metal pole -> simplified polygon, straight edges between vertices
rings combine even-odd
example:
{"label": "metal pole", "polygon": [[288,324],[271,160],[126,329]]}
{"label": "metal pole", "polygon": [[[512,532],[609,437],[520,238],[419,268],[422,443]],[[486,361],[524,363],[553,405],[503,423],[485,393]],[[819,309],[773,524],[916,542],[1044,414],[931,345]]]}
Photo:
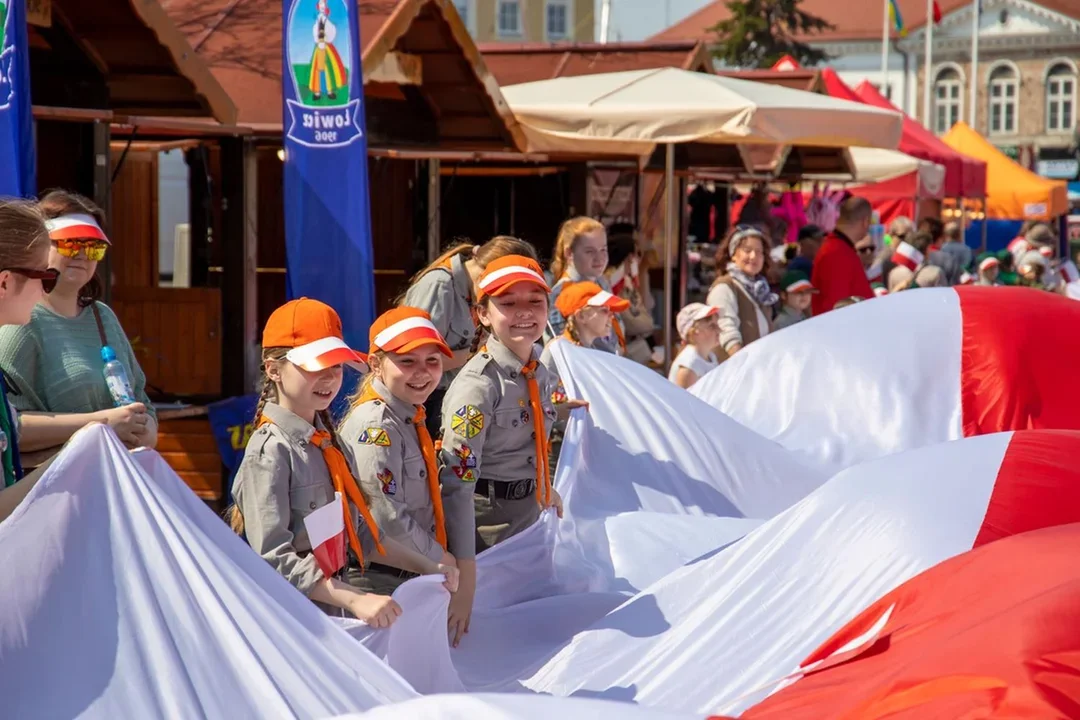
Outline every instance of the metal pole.
{"label": "metal pole", "polygon": [[931,90],[932,80],[931,76],[932,64],[932,48],[934,23],[933,16],[933,0],[927,0],[925,31],[925,47],[923,99],[923,125],[933,132],[934,128],[931,124]]}
{"label": "metal pole", "polygon": [[981,0],[974,0],[972,12],[973,17],[972,28],[972,50],[970,86],[969,110],[970,126],[976,129],[977,107],[978,67],[979,37],[981,6]]}
{"label": "metal pole", "polygon": [[610,26],[611,4],[611,0],[601,0],[600,32],[600,43],[605,44],[608,42]]}
{"label": "metal pole", "polygon": [[669,143],[666,147],[665,174],[666,210],[665,219],[664,261],[663,335],[665,352],[664,361],[665,375],[670,366],[672,359],[672,330],[671,325],[673,293],[672,262],[672,251],[675,243],[677,202],[674,178],[675,152],[675,144]]}
{"label": "metal pole", "polygon": [[889,71],[888,64],[890,29],[890,17],[889,6],[890,0],[884,0],[881,66],[882,78],[882,94],[888,97],[890,94],[888,90],[889,84]]}

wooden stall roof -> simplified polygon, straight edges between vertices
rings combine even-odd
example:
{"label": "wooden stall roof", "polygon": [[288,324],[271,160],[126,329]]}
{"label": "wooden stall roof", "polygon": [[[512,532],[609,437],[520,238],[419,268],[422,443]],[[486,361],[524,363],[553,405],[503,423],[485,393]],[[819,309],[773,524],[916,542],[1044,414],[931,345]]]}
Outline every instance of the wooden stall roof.
{"label": "wooden stall roof", "polygon": [[717,70],[716,74],[728,77],[778,85],[794,89],[818,93],[823,92],[824,88],[820,71],[811,69],[804,69],[788,71],[770,70],[740,70],[736,71],[722,70]]}
{"label": "wooden stall roof", "polygon": [[[223,123],[235,123],[236,108],[207,66],[191,49],[183,35],[156,0],[52,0],[52,23],[61,27],[80,45],[106,79],[109,91],[109,109],[115,112],[143,115],[192,116],[210,116]],[[48,47],[49,34],[57,28],[34,28],[32,33],[44,40],[44,47]]]}
{"label": "wooden stall roof", "polygon": [[708,73],[714,71],[711,56],[704,42],[687,41],[683,42],[621,42],[604,44],[598,43],[530,43],[524,44],[486,43],[479,46],[486,63],[500,85],[510,85],[554,78],[633,70],[673,67]]}
{"label": "wooden stall roof", "polygon": [[[519,151],[526,146],[519,127],[478,50],[449,0],[357,0],[361,30],[362,58],[366,97],[407,100],[418,94],[437,121],[437,147],[453,149]],[[282,6],[279,0],[162,0],[167,10],[238,106],[240,124],[255,128],[258,133],[281,132],[282,32]]]}

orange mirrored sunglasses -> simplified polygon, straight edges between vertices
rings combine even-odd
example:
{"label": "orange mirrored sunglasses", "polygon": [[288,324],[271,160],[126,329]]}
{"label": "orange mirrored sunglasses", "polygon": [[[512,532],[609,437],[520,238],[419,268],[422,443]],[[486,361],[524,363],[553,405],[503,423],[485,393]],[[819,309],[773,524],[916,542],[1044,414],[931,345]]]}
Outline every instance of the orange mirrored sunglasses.
{"label": "orange mirrored sunglasses", "polygon": [[54,243],[60,255],[71,258],[78,256],[80,252],[85,252],[86,258],[91,261],[96,262],[101,261],[105,256],[108,249],[108,244],[95,240],[53,240]]}

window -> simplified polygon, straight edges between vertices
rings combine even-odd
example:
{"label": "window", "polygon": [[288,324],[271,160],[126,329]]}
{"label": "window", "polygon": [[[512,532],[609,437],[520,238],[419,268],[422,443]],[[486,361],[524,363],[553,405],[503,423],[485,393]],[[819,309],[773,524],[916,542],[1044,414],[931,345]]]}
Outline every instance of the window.
{"label": "window", "polygon": [[939,134],[943,134],[960,120],[962,111],[962,91],[963,83],[957,70],[949,67],[940,71],[936,77],[934,89],[934,123],[935,131]]}
{"label": "window", "polygon": [[545,11],[545,28],[547,40],[564,40],[570,37],[569,27],[570,23],[570,10],[567,0],[547,0]]}
{"label": "window", "polygon": [[1076,73],[1070,65],[1063,63],[1059,63],[1051,68],[1047,76],[1046,85],[1046,128],[1048,132],[1072,132],[1076,123],[1075,111],[1076,105],[1076,92],[1077,80]]}
{"label": "window", "polygon": [[1002,65],[991,71],[989,83],[989,134],[1015,134],[1017,130],[1018,98],[1019,78],[1013,66]]}
{"label": "window", "polygon": [[521,11],[519,0],[498,0],[497,11],[497,34],[501,37],[520,37],[522,34]]}

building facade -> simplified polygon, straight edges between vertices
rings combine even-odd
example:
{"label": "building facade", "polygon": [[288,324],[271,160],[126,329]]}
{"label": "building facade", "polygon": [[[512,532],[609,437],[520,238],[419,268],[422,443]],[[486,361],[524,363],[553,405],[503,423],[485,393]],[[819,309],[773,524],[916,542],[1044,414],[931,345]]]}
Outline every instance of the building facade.
{"label": "building facade", "polygon": [[544,43],[555,42],[591,42],[594,38],[595,13],[593,0],[452,0],[454,4],[476,42]]}
{"label": "building facade", "polygon": [[[877,0],[854,7],[840,0],[804,0],[803,8],[831,22],[836,30],[804,39],[831,56],[829,64],[850,87],[865,81],[872,83],[897,106],[940,135],[962,119],[1019,162],[1047,176],[1062,179],[1080,179],[1077,147],[1080,130],[1077,108],[1080,77],[1080,0],[983,0],[978,23],[979,50],[977,70],[972,71],[972,41],[976,3],[972,0],[938,0],[944,16],[933,28],[930,113],[924,113],[925,48],[926,32],[926,0],[897,0],[907,25],[905,38],[892,33],[885,72],[882,67],[883,4]],[[694,33],[700,37],[727,12],[721,0],[657,36],[661,40]],[[971,100],[972,82],[975,87],[974,109]]]}

